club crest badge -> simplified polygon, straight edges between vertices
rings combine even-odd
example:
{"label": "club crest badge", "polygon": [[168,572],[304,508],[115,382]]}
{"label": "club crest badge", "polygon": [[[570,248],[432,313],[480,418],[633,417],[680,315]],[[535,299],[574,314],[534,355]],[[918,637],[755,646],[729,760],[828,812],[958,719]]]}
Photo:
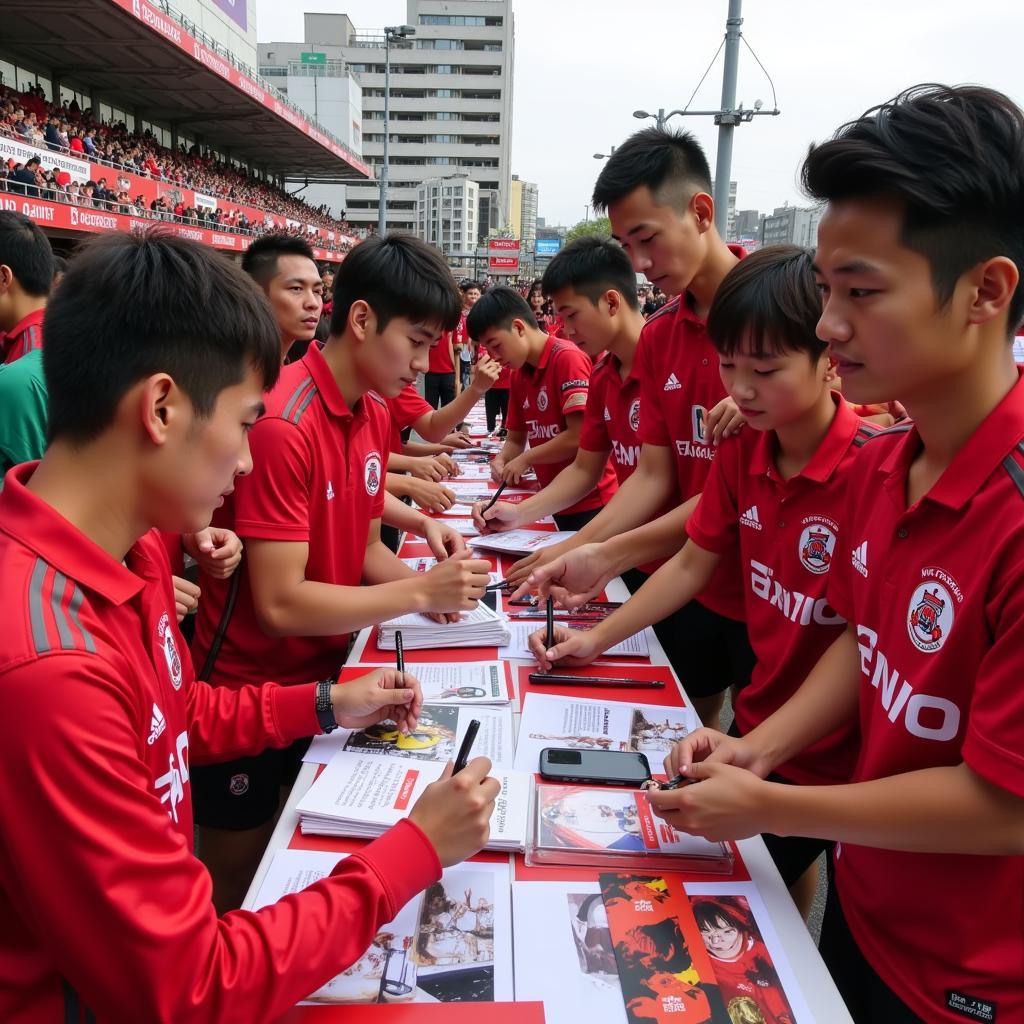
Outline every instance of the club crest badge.
{"label": "club crest badge", "polygon": [[157,628],[158,639],[165,658],[171,683],[175,690],[180,690],[182,683],[182,664],[170,624],[169,614],[164,613],[159,620]]}
{"label": "club crest badge", "polygon": [[364,482],[367,495],[374,496],[379,492],[382,480],[382,460],[380,454],[375,451],[366,456],[364,464]]}
{"label": "club crest badge", "polygon": [[806,526],[799,539],[798,552],[801,564],[810,572],[817,575],[825,574],[829,571],[836,543],[836,533],[828,527],[819,522]]}
{"label": "club crest badge", "polygon": [[940,582],[921,583],[915,590],[910,600],[907,621],[908,634],[916,647],[923,652],[933,652],[939,650],[945,643],[953,624],[954,616],[954,604],[952,595]]}
{"label": "club crest badge", "polygon": [[631,429],[634,433],[638,433],[640,426],[640,398],[636,398],[631,404],[629,410],[629,424]]}
{"label": "club crest badge", "polygon": [[543,386],[538,392],[536,401],[538,410],[543,413],[548,408],[549,400],[546,386]]}

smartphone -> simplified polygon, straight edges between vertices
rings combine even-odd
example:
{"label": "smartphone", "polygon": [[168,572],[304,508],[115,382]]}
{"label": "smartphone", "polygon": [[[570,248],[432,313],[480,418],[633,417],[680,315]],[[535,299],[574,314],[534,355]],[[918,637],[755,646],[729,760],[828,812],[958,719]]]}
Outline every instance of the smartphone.
{"label": "smartphone", "polygon": [[562,748],[549,747],[541,750],[539,770],[542,778],[551,781],[571,783],[619,785],[638,788],[652,776],[647,756],[639,752]]}

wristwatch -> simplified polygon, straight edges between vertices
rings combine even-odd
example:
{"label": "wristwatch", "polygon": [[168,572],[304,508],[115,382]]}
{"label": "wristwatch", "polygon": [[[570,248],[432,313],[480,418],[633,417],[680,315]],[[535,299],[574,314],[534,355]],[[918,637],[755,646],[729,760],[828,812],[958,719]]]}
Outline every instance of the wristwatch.
{"label": "wristwatch", "polygon": [[315,707],[318,723],[325,734],[329,734],[338,727],[334,715],[331,699],[331,688],[334,683],[333,679],[325,679],[317,682],[315,698]]}

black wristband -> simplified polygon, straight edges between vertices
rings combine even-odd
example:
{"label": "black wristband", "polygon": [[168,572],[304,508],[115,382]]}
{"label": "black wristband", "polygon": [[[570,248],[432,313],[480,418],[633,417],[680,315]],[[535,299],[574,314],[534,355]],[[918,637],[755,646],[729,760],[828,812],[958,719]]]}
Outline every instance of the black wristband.
{"label": "black wristband", "polygon": [[334,680],[326,679],[317,683],[315,698],[315,707],[318,723],[323,733],[330,733],[338,727],[334,715],[331,699],[331,688]]}

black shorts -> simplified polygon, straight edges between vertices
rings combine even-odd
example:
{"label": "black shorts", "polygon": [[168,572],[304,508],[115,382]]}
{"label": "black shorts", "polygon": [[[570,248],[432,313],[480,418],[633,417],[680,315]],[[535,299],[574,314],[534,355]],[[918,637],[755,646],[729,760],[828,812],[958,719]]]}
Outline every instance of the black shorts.
{"label": "black shorts", "polygon": [[579,531],[598,515],[602,508],[596,508],[594,509],[567,515],[562,513],[558,513],[553,516],[557,528],[561,531]]}
{"label": "black shorts", "polygon": [[[827,966],[853,1020],[858,1024],[925,1024],[880,977],[862,953],[848,927],[834,884],[830,883],[819,944],[819,951]],[[884,927],[884,922],[878,922],[879,927]]]}
{"label": "black shorts", "polygon": [[[655,632],[672,667],[679,677],[686,692],[692,698],[711,697],[734,686],[739,690],[748,684],[756,659],[748,639],[746,624],[711,611],[697,600],[693,600],[653,626]],[[621,576],[630,592],[634,594],[649,576],[637,569],[631,569]]]}
{"label": "black shorts", "polygon": [[[831,873],[831,857],[835,844],[832,840],[794,836],[781,837],[770,833],[763,833],[761,836],[785,884],[790,887],[797,882],[822,853],[827,853],[829,858],[829,870]],[[791,785],[796,784],[774,772],[766,778],[770,782]],[[734,720],[728,731],[729,736],[742,737]]]}
{"label": "black shorts", "polygon": [[236,831],[256,829],[272,820],[278,811],[282,787],[291,787],[297,778],[303,756],[310,742],[309,738],[303,738],[282,749],[268,749],[257,755],[216,764],[192,766],[190,772],[195,822],[200,826]]}

